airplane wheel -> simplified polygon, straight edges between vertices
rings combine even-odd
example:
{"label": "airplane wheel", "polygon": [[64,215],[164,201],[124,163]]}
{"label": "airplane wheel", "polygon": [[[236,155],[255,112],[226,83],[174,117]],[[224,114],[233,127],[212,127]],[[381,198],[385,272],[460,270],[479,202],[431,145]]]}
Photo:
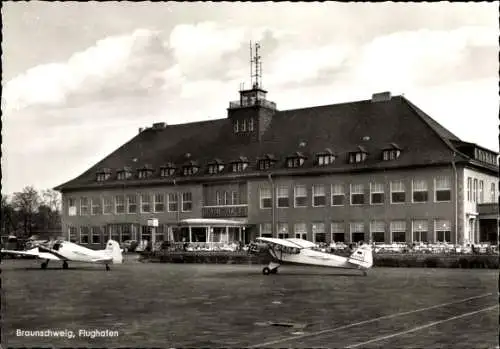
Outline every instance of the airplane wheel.
{"label": "airplane wheel", "polygon": [[269,275],[271,271],[270,268],[266,267],[264,267],[262,271],[264,275]]}
{"label": "airplane wheel", "polygon": [[278,268],[275,268],[270,271],[272,274],[277,274],[278,270]]}
{"label": "airplane wheel", "polygon": [[63,269],[68,269],[68,265],[67,262],[63,262]]}
{"label": "airplane wheel", "polygon": [[43,262],[41,265],[41,269],[46,269],[47,267],[47,263]]}

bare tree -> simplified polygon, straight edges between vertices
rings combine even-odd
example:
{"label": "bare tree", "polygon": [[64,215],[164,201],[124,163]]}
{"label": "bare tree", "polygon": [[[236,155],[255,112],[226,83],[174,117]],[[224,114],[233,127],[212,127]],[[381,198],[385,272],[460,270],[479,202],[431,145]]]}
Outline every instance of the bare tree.
{"label": "bare tree", "polygon": [[37,212],[41,201],[39,193],[31,186],[27,186],[20,192],[14,193],[13,197],[12,204],[15,210],[21,215],[23,222],[23,228],[25,234],[32,234],[33,221],[35,213]]}
{"label": "bare tree", "polygon": [[42,203],[53,211],[59,213],[61,210],[61,197],[60,193],[54,190],[50,189],[47,189],[42,191],[41,195]]}

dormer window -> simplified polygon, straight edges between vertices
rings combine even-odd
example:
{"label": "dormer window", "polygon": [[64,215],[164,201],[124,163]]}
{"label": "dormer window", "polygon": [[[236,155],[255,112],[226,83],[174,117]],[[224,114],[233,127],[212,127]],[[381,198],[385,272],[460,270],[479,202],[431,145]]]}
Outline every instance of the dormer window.
{"label": "dormer window", "polygon": [[232,172],[241,172],[245,171],[248,166],[248,162],[247,158],[243,157],[241,157],[235,161],[234,160],[231,164],[231,168]]}
{"label": "dormer window", "polygon": [[358,149],[355,151],[349,153],[349,163],[359,163],[365,161],[367,157],[367,151],[362,146],[358,146]]}
{"label": "dormer window", "polygon": [[305,156],[301,153],[299,152],[297,152],[287,157],[287,161],[286,164],[287,168],[295,168],[300,167],[304,164],[305,160]]}
{"label": "dormer window", "polygon": [[153,173],[153,168],[149,165],[145,165],[144,167],[140,168],[137,170],[138,178],[141,179],[150,178]]}
{"label": "dormer window", "polygon": [[335,156],[331,150],[327,148],[324,152],[317,153],[316,156],[316,164],[319,166],[326,166],[332,164],[335,160]]}
{"label": "dormer window", "polygon": [[96,177],[97,181],[105,181],[109,179],[111,175],[111,173],[110,169],[104,168],[106,169],[102,169],[96,173]]}
{"label": "dormer window", "polygon": [[276,161],[273,155],[269,154],[265,154],[267,155],[263,158],[258,160],[258,169],[261,170],[265,170],[269,169],[274,165]]}
{"label": "dormer window", "polygon": [[398,159],[401,153],[401,149],[397,144],[393,143],[391,143],[390,146],[384,149],[383,150],[383,159],[384,161],[388,161]]}
{"label": "dormer window", "polygon": [[165,165],[160,167],[160,176],[163,177],[169,177],[174,175],[175,173],[176,168],[174,164],[172,163],[168,163]]}
{"label": "dormer window", "polygon": [[216,159],[214,162],[208,164],[208,173],[211,174],[217,174],[223,171],[224,167],[224,165],[220,160]]}
{"label": "dormer window", "polygon": [[120,180],[125,180],[131,178],[132,174],[132,172],[130,168],[126,167],[122,169],[121,168],[118,172],[117,170],[117,179]]}
{"label": "dormer window", "polygon": [[197,174],[199,170],[199,166],[193,161],[189,161],[185,166],[184,164],[182,172],[184,176],[188,176]]}

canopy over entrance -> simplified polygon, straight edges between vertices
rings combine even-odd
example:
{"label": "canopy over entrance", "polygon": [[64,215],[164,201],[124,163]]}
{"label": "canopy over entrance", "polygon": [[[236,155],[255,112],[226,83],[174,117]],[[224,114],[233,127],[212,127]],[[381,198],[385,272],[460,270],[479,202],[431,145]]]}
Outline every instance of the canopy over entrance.
{"label": "canopy over entrance", "polygon": [[249,224],[247,220],[238,220],[218,219],[196,218],[191,218],[189,219],[184,219],[179,222],[179,225],[184,226],[199,226],[204,227],[208,226],[213,227],[224,227],[228,226],[237,227],[243,227]]}

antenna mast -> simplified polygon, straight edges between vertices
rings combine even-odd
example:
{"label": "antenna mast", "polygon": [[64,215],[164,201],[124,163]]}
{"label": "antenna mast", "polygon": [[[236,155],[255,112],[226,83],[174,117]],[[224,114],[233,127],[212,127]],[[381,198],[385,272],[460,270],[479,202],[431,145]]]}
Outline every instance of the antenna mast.
{"label": "antenna mast", "polygon": [[252,44],[250,40],[250,58],[251,58],[250,62],[251,82],[252,88],[256,88],[260,87],[261,82],[262,78],[262,68],[261,57],[259,54],[260,45],[259,42],[255,43],[255,55],[253,55],[252,48]]}

